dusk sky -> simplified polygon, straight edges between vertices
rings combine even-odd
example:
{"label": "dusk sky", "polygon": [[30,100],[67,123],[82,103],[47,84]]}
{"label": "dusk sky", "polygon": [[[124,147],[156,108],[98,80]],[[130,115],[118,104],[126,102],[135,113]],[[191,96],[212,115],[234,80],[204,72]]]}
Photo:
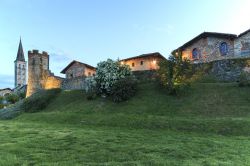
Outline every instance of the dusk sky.
{"label": "dusk sky", "polygon": [[47,51],[50,55],[50,69],[57,75],[62,76],[60,72],[67,64],[73,60],[78,60],[94,66],[99,62],[108,58],[115,59],[119,58],[121,59],[146,53],[159,52],[167,58],[171,51],[204,31],[211,32],[218,32],[239,34],[250,28],[250,1],[248,0],[122,0],[35,0],[0,0],[0,56],[1,60],[0,71],[0,88],[14,87],[14,61],[16,57],[18,46],[20,36],[21,36],[26,58],[28,50],[37,49],[41,51]]}

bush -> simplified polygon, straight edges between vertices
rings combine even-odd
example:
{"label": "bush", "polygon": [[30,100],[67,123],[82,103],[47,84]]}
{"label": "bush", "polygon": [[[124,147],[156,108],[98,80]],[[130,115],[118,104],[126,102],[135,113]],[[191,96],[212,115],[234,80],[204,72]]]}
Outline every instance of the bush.
{"label": "bush", "polygon": [[0,103],[0,109],[3,109],[5,105]]}
{"label": "bush", "polygon": [[26,93],[24,92],[20,92],[22,93],[18,93],[18,95],[20,99],[24,99],[26,97]]}
{"label": "bush", "polygon": [[52,89],[50,90],[42,90],[34,94],[28,98],[24,99],[24,101],[21,107],[25,112],[29,112],[31,113],[40,111],[44,109],[48,106],[52,99],[54,99],[61,91],[61,89]]}
{"label": "bush", "polygon": [[111,96],[113,101],[116,102],[120,102],[125,101],[134,96],[136,92],[137,83],[134,77],[126,77],[126,78],[118,80],[113,86],[112,88],[112,92]]}
{"label": "bush", "polygon": [[121,79],[123,79],[128,76],[131,76],[132,74],[131,70],[130,70],[129,66],[120,64],[120,62],[111,60],[112,59],[109,59],[106,61],[98,63],[96,73],[95,79],[96,83],[97,91],[98,93],[104,96],[109,96],[112,92],[112,88],[115,83]]}
{"label": "bush", "polygon": [[86,96],[87,100],[91,100],[95,99],[97,92],[96,82],[94,77],[88,77],[87,79],[86,77],[85,84],[85,88]]}
{"label": "bush", "polygon": [[2,104],[4,99],[4,97],[0,96],[0,104]]}
{"label": "bush", "polygon": [[9,103],[13,104],[19,101],[19,96],[15,94],[11,94],[7,96],[6,95],[6,99]]}
{"label": "bush", "polygon": [[163,87],[167,89],[168,93],[172,95],[176,95],[183,90],[187,88],[190,83],[190,80],[193,74],[192,69],[192,67],[189,60],[185,59],[182,58],[182,56],[181,52],[178,52],[178,54],[174,53],[170,56],[168,60],[164,61],[161,61],[159,65],[160,67],[158,71],[158,72],[160,83]]}
{"label": "bush", "polygon": [[241,87],[250,86],[250,81],[249,76],[250,74],[246,73],[247,72],[242,72],[239,79],[239,86]]}

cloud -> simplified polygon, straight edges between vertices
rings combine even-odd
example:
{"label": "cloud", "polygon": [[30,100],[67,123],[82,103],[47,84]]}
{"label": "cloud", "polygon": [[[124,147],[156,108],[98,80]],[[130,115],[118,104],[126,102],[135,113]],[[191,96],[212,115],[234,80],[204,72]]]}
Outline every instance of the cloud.
{"label": "cloud", "polygon": [[5,88],[10,88],[14,87],[14,75],[10,75],[0,74],[0,89]]}

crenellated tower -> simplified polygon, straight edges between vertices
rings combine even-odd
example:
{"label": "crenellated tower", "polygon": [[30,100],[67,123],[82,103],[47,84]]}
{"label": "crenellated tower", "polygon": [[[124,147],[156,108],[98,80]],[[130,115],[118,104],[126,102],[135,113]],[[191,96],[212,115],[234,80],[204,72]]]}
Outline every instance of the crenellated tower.
{"label": "crenellated tower", "polygon": [[25,60],[23,49],[21,38],[20,39],[17,55],[15,62],[14,60],[15,68],[15,87],[19,87],[25,85],[26,85],[26,68],[27,70],[26,66],[27,64]]}
{"label": "crenellated tower", "polygon": [[41,53],[40,54],[38,50],[34,50],[32,51],[28,51],[28,81],[26,97],[28,97],[37,92],[40,90],[47,89],[60,88],[61,86],[62,78],[54,76],[54,75],[49,69],[49,55],[48,53],[44,51]]}

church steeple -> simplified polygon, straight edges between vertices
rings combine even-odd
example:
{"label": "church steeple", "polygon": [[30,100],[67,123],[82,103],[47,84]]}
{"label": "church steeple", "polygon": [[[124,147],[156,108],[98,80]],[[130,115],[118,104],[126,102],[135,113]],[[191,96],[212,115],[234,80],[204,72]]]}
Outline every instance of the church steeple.
{"label": "church steeple", "polygon": [[20,40],[17,54],[16,61],[20,61],[25,62],[25,59],[23,49],[21,38],[20,36]]}
{"label": "church steeple", "polygon": [[17,87],[22,86],[26,84],[26,73],[27,69],[26,66],[27,64],[25,60],[23,49],[21,38],[20,39],[17,55],[15,62],[14,60],[15,70],[15,87]]}

